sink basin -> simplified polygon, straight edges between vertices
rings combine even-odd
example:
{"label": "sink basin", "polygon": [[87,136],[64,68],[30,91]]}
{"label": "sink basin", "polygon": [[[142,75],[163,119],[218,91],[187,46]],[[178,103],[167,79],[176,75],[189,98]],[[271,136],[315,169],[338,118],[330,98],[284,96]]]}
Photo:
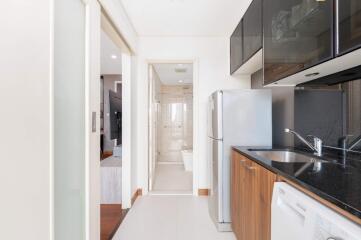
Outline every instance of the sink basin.
{"label": "sink basin", "polygon": [[252,152],[262,157],[273,161],[282,162],[306,162],[304,163],[311,162],[319,162],[324,160],[314,157],[286,150],[282,151],[272,151],[266,150],[268,151],[262,150],[252,150]]}

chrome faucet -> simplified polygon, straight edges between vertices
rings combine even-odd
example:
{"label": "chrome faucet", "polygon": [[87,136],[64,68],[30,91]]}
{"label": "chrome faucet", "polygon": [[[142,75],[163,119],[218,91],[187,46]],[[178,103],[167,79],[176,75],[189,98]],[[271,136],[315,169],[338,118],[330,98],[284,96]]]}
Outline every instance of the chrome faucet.
{"label": "chrome faucet", "polygon": [[322,141],[320,138],[310,135],[308,135],[308,137],[312,137],[314,142],[313,145],[299,134],[293,130],[286,128],[285,131],[287,133],[291,133],[293,134],[299,139],[312,150],[313,150],[315,155],[320,156],[322,156]]}

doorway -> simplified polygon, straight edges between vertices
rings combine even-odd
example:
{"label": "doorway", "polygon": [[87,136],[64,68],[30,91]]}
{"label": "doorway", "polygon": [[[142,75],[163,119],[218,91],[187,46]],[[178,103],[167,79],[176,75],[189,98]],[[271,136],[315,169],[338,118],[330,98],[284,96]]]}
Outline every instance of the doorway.
{"label": "doorway", "polygon": [[149,119],[150,123],[149,134],[149,189],[153,194],[158,193],[192,194],[193,188],[193,63],[155,63],[149,65],[149,79],[150,83],[149,94],[149,108],[150,112]]}
{"label": "doorway", "polygon": [[101,19],[100,46],[100,97],[100,133],[100,137],[98,141],[101,143],[100,182],[100,239],[104,240],[112,238],[124,217],[128,209],[131,205],[131,184],[130,180],[131,142],[130,138],[131,100],[130,91],[131,93],[131,53],[118,31],[114,27],[108,16],[102,12]]}

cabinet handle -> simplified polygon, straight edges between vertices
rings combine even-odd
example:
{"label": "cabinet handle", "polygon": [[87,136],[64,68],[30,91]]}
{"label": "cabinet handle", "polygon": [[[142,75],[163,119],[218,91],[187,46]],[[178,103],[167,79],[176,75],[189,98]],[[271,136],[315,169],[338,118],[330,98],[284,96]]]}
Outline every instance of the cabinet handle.
{"label": "cabinet handle", "polygon": [[245,166],[245,164],[246,160],[242,159],[243,160],[240,160],[241,165]]}
{"label": "cabinet handle", "polygon": [[245,165],[245,167],[249,170],[255,170],[256,168],[257,167],[253,167]]}

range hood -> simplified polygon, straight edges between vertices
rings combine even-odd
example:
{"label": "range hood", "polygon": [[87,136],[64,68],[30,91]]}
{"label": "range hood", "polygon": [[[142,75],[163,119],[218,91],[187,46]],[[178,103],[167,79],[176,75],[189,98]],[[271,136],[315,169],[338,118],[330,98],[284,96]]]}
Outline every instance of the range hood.
{"label": "range hood", "polygon": [[276,82],[266,85],[270,87],[283,86],[294,86],[302,84],[324,84],[331,85],[339,83],[353,80],[361,78],[361,49],[359,49],[343,55],[339,56],[328,61],[315,66],[290,76],[282,79]]}

